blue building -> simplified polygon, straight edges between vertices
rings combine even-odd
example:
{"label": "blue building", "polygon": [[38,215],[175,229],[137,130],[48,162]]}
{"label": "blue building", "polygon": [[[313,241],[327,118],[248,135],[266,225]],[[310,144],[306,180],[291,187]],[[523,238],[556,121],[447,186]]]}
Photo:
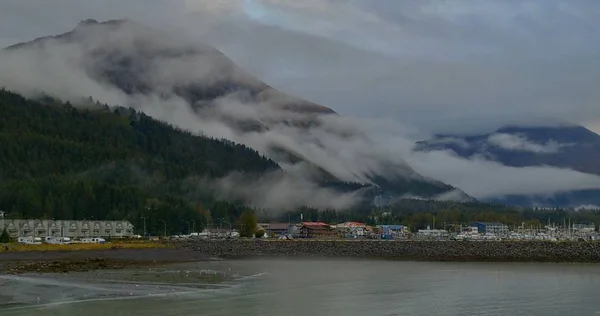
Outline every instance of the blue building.
{"label": "blue building", "polygon": [[506,235],[508,234],[509,230],[508,226],[505,224],[497,222],[476,222],[471,225],[471,227],[476,227],[478,232],[479,233],[483,234]]}
{"label": "blue building", "polygon": [[405,227],[402,225],[378,225],[377,227],[381,233],[382,239],[391,239],[394,237],[400,236],[405,230]]}

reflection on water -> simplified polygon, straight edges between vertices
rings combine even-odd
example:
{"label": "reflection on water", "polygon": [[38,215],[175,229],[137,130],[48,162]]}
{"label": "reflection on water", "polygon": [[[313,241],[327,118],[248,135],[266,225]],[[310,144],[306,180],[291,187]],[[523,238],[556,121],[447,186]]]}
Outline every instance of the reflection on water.
{"label": "reflection on water", "polygon": [[600,286],[600,269],[594,265],[544,264],[512,264],[430,263],[354,260],[259,260],[205,262],[171,267],[159,270],[109,271],[52,276],[0,277],[0,315],[198,315],[305,315],[309,314],[330,315],[557,315],[599,315],[598,290]]}

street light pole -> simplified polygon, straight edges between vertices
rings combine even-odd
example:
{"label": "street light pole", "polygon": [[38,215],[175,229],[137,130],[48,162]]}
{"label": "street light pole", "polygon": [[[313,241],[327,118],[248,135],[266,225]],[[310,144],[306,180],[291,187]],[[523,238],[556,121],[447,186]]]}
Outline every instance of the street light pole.
{"label": "street light pole", "polygon": [[164,237],[168,236],[167,235],[167,230],[166,221],[162,220],[159,220],[160,223],[161,221],[164,225]]}
{"label": "street light pole", "polygon": [[2,211],[0,211],[0,217],[2,220],[2,228],[3,230],[6,229],[5,224],[5,217],[6,213]]}
{"label": "street light pole", "polygon": [[145,238],[147,234],[146,231],[146,217],[144,216],[140,217],[143,219],[143,235]]}
{"label": "street light pole", "polygon": [[192,229],[192,233],[196,232],[195,231],[195,222],[194,220],[190,220],[190,221],[192,225],[191,224]]}

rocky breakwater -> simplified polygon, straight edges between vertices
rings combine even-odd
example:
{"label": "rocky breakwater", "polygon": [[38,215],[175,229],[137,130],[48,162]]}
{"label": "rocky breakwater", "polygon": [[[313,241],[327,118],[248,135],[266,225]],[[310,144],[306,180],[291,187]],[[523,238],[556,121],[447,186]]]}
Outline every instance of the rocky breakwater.
{"label": "rocky breakwater", "polygon": [[200,252],[204,255],[223,258],[274,257],[278,256],[295,257],[317,256],[322,257],[345,257],[380,258],[406,260],[442,261],[485,261],[508,262],[600,262],[600,242],[553,242],[531,241],[388,241],[363,240],[359,241],[333,240],[187,240],[176,242],[175,247]]}

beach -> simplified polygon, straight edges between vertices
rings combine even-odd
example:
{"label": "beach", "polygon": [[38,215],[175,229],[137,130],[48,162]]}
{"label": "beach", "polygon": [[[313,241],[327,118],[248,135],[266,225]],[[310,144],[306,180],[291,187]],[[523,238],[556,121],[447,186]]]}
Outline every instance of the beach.
{"label": "beach", "polygon": [[72,251],[36,251],[6,252],[0,253],[0,272],[4,274],[39,273],[59,273],[81,271],[133,268],[162,265],[172,263],[200,261],[211,259],[200,252],[169,248],[150,248],[148,249],[84,250]]}

